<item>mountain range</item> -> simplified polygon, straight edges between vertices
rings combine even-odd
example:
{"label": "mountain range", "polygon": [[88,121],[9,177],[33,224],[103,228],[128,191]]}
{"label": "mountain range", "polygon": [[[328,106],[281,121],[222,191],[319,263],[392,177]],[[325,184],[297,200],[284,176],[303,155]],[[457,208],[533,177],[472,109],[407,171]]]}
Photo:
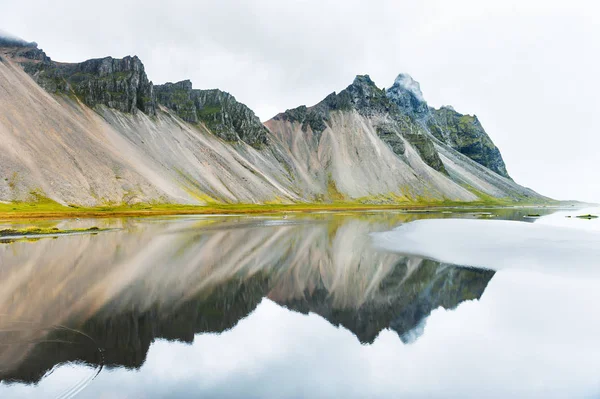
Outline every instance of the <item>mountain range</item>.
{"label": "mountain range", "polygon": [[147,76],[143,63],[136,56],[119,59],[108,57],[76,63],[53,62],[35,43],[0,37],[0,202],[34,202],[48,199],[63,205],[90,206],[145,203],[205,204],[218,203],[289,203],[336,202],[379,203],[505,201],[526,203],[545,202],[547,198],[512,181],[499,151],[476,116],[460,114],[448,105],[436,110],[427,104],[417,82],[406,74],[400,74],[388,89],[380,89],[368,75],[360,75],[344,90],[328,95],[316,105],[289,109],[262,123],[252,110],[224,91],[194,89],[190,80],[154,85]]}

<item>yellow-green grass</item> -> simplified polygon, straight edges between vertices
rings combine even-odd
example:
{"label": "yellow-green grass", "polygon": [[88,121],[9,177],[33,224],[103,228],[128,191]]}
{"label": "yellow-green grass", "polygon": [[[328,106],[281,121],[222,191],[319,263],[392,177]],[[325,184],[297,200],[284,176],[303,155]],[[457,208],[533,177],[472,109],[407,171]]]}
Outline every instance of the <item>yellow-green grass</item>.
{"label": "yellow-green grass", "polygon": [[559,202],[533,202],[486,198],[477,201],[467,202],[456,202],[458,201],[420,199],[416,201],[402,201],[382,203],[375,203],[366,197],[359,200],[309,203],[295,203],[291,204],[277,203],[253,204],[226,204],[212,203],[206,206],[196,205],[167,204],[161,203],[126,205],[112,205],[92,207],[65,206],[49,200],[27,203],[0,203],[0,220],[17,219],[102,217],[120,217],[201,214],[261,214],[291,212],[344,211],[383,210],[402,210],[436,208],[460,207],[513,206],[526,206],[559,205]]}
{"label": "yellow-green grass", "polygon": [[599,217],[596,215],[588,214],[586,215],[580,215],[576,216],[576,218],[585,219],[595,219]]}
{"label": "yellow-green grass", "polygon": [[56,227],[48,227],[31,226],[24,228],[8,228],[0,230],[0,239],[5,238],[17,237],[22,236],[33,236],[52,235],[74,233],[87,232],[92,233],[97,232],[102,230],[97,227],[83,228],[70,229],[62,230]]}

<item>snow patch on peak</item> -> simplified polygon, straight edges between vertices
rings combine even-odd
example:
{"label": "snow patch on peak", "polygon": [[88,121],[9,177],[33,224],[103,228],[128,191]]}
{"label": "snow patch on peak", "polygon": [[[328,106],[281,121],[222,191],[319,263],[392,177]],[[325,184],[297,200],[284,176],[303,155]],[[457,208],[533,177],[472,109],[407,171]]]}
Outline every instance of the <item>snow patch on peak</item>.
{"label": "snow patch on peak", "polygon": [[397,76],[394,83],[394,86],[398,86],[408,91],[414,95],[419,101],[425,102],[423,95],[420,88],[420,84],[409,75],[410,74],[402,73]]}

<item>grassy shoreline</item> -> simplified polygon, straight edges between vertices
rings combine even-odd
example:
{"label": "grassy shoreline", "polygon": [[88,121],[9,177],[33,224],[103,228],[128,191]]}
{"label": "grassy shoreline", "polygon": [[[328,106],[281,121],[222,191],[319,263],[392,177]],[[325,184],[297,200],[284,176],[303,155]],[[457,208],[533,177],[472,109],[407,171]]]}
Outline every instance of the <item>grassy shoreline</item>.
{"label": "grassy shoreline", "polygon": [[105,230],[94,226],[89,228],[79,228],[62,230],[56,227],[45,227],[31,226],[29,227],[16,229],[14,228],[0,229],[0,240],[19,238],[24,237],[34,237],[51,236],[78,233],[97,233]]}
{"label": "grassy shoreline", "polygon": [[253,214],[273,214],[290,212],[347,211],[436,209],[454,207],[472,208],[517,206],[526,207],[559,206],[560,202],[534,203],[527,203],[499,200],[494,201],[459,202],[445,201],[428,203],[420,202],[386,204],[368,204],[347,202],[331,203],[268,204],[213,204],[204,206],[194,205],[160,204],[140,204],[129,206],[106,206],[90,208],[82,207],[66,207],[53,202],[33,203],[0,203],[0,220],[27,219],[72,218],[97,218],[184,215]]}

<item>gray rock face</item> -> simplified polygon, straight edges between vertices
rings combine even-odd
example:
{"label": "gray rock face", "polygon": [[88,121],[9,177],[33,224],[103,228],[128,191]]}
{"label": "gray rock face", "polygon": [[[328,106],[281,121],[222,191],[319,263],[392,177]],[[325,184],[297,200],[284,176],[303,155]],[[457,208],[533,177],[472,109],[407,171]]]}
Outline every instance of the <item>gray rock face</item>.
{"label": "gray rock face", "polygon": [[149,80],[145,72],[144,66],[137,56],[132,57],[128,56],[122,59],[115,59],[111,57],[89,60],[82,63],[70,64],[61,64],[49,61],[35,62],[23,62],[24,69],[45,89],[52,93],[74,94],[88,106],[104,105],[128,113],[135,113],[139,110],[149,115],[156,115],[156,108],[153,91],[153,84]]}
{"label": "gray rock face", "polygon": [[192,90],[192,83],[188,80],[180,82],[154,86],[158,103],[175,111],[178,116],[190,123],[196,123],[203,122],[214,134],[227,141],[243,141],[256,148],[260,148],[268,143],[267,138],[268,131],[250,108],[239,102],[230,94],[217,89],[211,90]]}
{"label": "gray rock face", "polygon": [[510,178],[500,152],[484,129],[476,116],[464,115],[460,114],[450,107],[443,107],[439,110],[431,109],[431,119],[428,120],[427,125],[431,133],[441,141],[449,145],[456,150],[489,169],[506,178]]}
{"label": "gray rock face", "polygon": [[[368,116],[392,111],[391,104],[387,99],[383,90],[378,88],[368,75],[358,75],[350,86],[340,93],[338,101],[349,108],[353,108],[357,110],[362,114]],[[343,109],[342,107],[337,109]]]}
{"label": "gray rock face", "polygon": [[343,111],[356,110],[365,116],[385,113],[394,111],[393,105],[386,97],[384,91],[378,88],[368,75],[358,75],[352,84],[338,94],[334,92],[327,96],[323,101],[312,107],[301,106],[297,108],[288,110],[274,117],[275,120],[283,120],[293,122],[301,122],[305,131],[309,126],[315,132],[321,132],[326,128],[326,124],[329,120],[329,113],[332,111]]}
{"label": "gray rock face", "polygon": [[420,85],[409,74],[399,74],[393,85],[386,92],[387,97],[397,106],[402,114],[407,115],[415,122],[420,125],[436,138],[459,152],[500,175],[509,178],[503,159],[499,151],[487,134],[476,117],[458,113],[450,106],[445,106],[439,109],[428,107],[420,89]]}
{"label": "gray rock face", "polygon": [[155,88],[146,75],[144,66],[137,56],[129,56],[119,59],[110,57],[89,60],[81,63],[67,64],[53,62],[35,43],[28,43],[14,39],[0,39],[0,47],[5,48],[4,53],[21,63],[25,71],[35,79],[37,83],[50,93],[73,95],[92,108],[100,104],[123,112],[135,114],[138,110],[148,115],[156,115],[157,103],[169,108],[185,121],[194,124],[202,122],[217,136],[227,141],[243,141],[256,148],[260,148],[268,143],[267,130],[254,113],[245,105],[236,101],[234,96],[219,90],[192,90],[192,83],[188,80],[160,85]]}
{"label": "gray rock face", "polygon": [[175,83],[166,83],[162,85],[156,85],[154,89],[158,103],[174,111],[181,118],[187,122],[192,123],[199,123],[195,101],[192,98],[192,82],[188,80]]}
{"label": "gray rock face", "polygon": [[[442,162],[434,148],[433,141],[425,134],[426,130],[416,122],[413,108],[428,110],[427,105],[424,101],[420,102],[414,94],[398,83],[401,81],[399,77],[393,87],[388,92],[377,87],[368,75],[358,75],[352,84],[338,94],[332,93],[321,102],[310,109],[304,106],[290,110],[275,117],[276,119],[302,123],[304,131],[310,126],[313,131],[322,132],[327,126],[330,112],[355,110],[365,117],[383,117],[388,120],[378,122],[377,131],[380,138],[399,156],[404,155],[404,139],[408,140],[417,150],[425,162],[435,170],[446,173]],[[388,93],[394,93],[393,97]],[[396,101],[400,101],[400,106]]]}
{"label": "gray rock face", "polygon": [[429,109],[421,91],[419,83],[414,80],[409,74],[399,74],[394,83],[386,92],[387,97],[398,106],[403,113],[408,114],[412,114],[421,117],[429,113]]}
{"label": "gray rock face", "polygon": [[21,39],[15,38],[0,37],[0,48],[5,49],[4,53],[12,58],[46,62],[51,62],[51,59],[45,54],[43,50],[39,49],[37,43],[33,42],[27,42]]}
{"label": "gray rock face", "polygon": [[176,83],[166,83],[155,88],[146,75],[144,66],[137,56],[118,59],[110,57],[89,60],[81,63],[67,64],[54,62],[34,43],[29,43],[16,39],[0,38],[0,47],[6,55],[20,63],[26,72],[34,78],[38,84],[51,93],[73,95],[92,108],[100,104],[123,112],[135,114],[138,110],[148,115],[155,116],[158,103],[173,110],[177,115],[187,122],[195,124],[202,122],[217,136],[227,141],[243,141],[256,148],[260,148],[266,145],[268,131],[252,111],[229,94],[219,90],[192,90],[192,83],[188,80]]}
{"label": "gray rock face", "polygon": [[156,115],[156,109],[152,84],[145,73],[144,66],[138,57],[126,57],[122,59],[117,59],[110,57],[89,60],[81,63],[58,63],[53,61],[39,48],[35,42],[28,43],[19,39],[7,38],[0,38],[0,48],[3,54],[20,63],[26,72],[35,79],[37,83],[50,93],[73,95],[77,97],[88,106],[104,105],[128,113],[135,113],[139,110],[149,115]]}

